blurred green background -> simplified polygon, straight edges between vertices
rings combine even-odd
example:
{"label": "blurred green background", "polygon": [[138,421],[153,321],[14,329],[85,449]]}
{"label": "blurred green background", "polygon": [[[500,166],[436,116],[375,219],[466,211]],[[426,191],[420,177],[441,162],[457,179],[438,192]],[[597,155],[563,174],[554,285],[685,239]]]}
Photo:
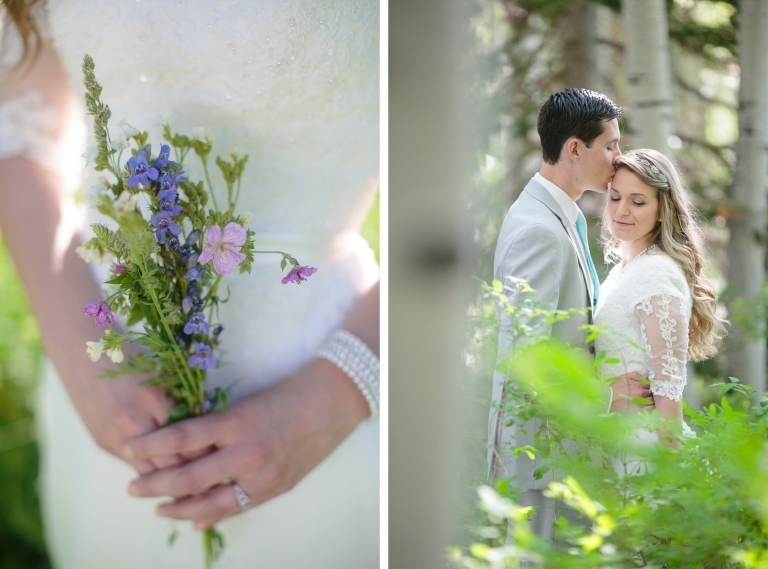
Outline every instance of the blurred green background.
{"label": "blurred green background", "polygon": [[[0,569],[48,569],[52,567],[47,555],[43,534],[37,485],[39,458],[34,428],[35,390],[42,357],[40,334],[23,290],[0,234]],[[376,199],[361,230],[362,235],[368,242],[379,261],[379,194]]]}

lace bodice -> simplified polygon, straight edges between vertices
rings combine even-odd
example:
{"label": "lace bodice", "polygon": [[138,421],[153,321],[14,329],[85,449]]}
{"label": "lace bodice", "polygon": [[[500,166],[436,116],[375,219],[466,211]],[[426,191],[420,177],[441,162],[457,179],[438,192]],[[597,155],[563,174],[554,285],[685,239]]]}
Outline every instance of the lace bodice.
{"label": "lace bodice", "polygon": [[598,374],[604,379],[630,372],[638,372],[649,378],[652,393],[679,402],[686,382],[686,368],[688,345],[688,324],[691,314],[691,302],[689,288],[682,270],[669,256],[658,250],[653,250],[629,263],[623,272],[619,266],[614,267],[600,289],[600,298],[594,321],[596,325],[607,326],[607,330],[594,341],[597,354],[606,351],[605,358],[598,366]]}

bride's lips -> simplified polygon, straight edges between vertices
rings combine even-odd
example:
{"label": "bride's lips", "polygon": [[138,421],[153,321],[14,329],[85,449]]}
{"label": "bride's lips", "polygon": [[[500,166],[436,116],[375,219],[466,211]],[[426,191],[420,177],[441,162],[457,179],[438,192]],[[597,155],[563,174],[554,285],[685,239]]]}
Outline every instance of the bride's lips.
{"label": "bride's lips", "polygon": [[634,224],[629,223],[626,223],[615,220],[614,219],[614,223],[620,227],[628,227]]}

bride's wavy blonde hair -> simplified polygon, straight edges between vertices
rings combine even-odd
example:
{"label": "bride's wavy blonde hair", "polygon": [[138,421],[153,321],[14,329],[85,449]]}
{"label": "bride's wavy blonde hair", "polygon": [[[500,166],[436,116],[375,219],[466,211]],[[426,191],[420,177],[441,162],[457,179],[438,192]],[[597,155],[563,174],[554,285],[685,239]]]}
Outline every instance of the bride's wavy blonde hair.
{"label": "bride's wavy blonde hair", "polygon": [[3,8],[18,31],[22,42],[22,57],[16,65],[17,68],[30,57],[29,61],[30,65],[38,58],[42,44],[42,39],[41,31],[35,21],[33,14],[33,9],[37,4],[44,6],[46,0],[0,0],[0,4]]}
{"label": "bride's wavy blonde hair", "polygon": [[[655,189],[658,202],[660,220],[653,230],[651,236],[652,242],[673,259],[683,270],[691,293],[692,313],[689,325],[688,358],[694,361],[700,361],[717,353],[717,343],[725,333],[725,321],[716,315],[717,295],[713,287],[703,275],[704,259],[703,236],[695,220],[692,205],[674,165],[662,153],[649,149],[636,149],[615,159],[616,170],[624,168],[635,174],[643,183]],[[619,243],[610,230],[610,215],[606,206],[601,223],[601,238],[606,262],[616,262],[621,259]]]}

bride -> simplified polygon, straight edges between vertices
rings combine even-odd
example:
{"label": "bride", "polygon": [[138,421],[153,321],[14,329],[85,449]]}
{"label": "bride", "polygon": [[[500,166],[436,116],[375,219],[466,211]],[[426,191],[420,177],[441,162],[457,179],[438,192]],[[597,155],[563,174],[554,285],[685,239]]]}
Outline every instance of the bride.
{"label": "bride", "polygon": [[[675,435],[695,436],[684,422],[681,400],[686,380],[686,364],[688,360],[698,361],[716,354],[715,343],[722,334],[723,322],[716,314],[716,293],[703,274],[704,259],[701,234],[693,218],[691,205],[675,168],[665,156],[653,150],[639,148],[615,159],[616,169],[602,221],[602,235],[606,260],[618,261],[601,287],[594,323],[608,328],[594,341],[597,353],[606,351],[608,359],[620,363],[607,363],[603,360],[598,369],[599,377],[608,378],[635,371],[648,376],[654,406],[664,426],[651,436],[664,444],[676,447]],[[640,430],[646,435],[634,433],[647,441],[649,432]]]}
{"label": "bride", "polygon": [[[41,489],[47,544],[56,569],[202,567],[199,528],[216,523],[227,540],[221,567],[365,568],[378,566],[378,424],[364,420],[375,411],[350,377],[328,360],[315,356],[343,328],[358,338],[358,348],[379,353],[378,266],[358,230],[376,191],[378,171],[378,2],[374,0],[265,0],[258,2],[219,1],[3,0],[5,11],[0,65],[0,226],[35,313],[51,365],[43,381],[37,413],[42,460]],[[251,273],[229,280],[229,301],[221,306],[223,366],[209,375],[210,387],[233,385],[228,416],[213,414],[159,430],[172,403],[160,390],[137,385],[142,378],[98,379],[105,369],[86,357],[86,341],[99,339],[92,322],[81,313],[85,304],[99,298],[103,273],[91,274],[75,252],[97,214],[78,205],[76,191],[98,183],[92,166],[82,181],[82,155],[86,149],[80,64],[86,52],[94,58],[103,98],[113,110],[112,130],[123,117],[149,134],[156,151],[162,139],[157,115],[164,114],[177,132],[216,139],[216,150],[250,155],[239,205],[251,213],[258,249],[282,249],[320,270],[301,286],[282,285],[278,259],[260,256]],[[194,179],[205,179],[200,166],[190,159],[183,165]],[[167,518],[180,519],[176,544],[166,545],[173,525]],[[216,483],[233,478],[238,486]]]}

